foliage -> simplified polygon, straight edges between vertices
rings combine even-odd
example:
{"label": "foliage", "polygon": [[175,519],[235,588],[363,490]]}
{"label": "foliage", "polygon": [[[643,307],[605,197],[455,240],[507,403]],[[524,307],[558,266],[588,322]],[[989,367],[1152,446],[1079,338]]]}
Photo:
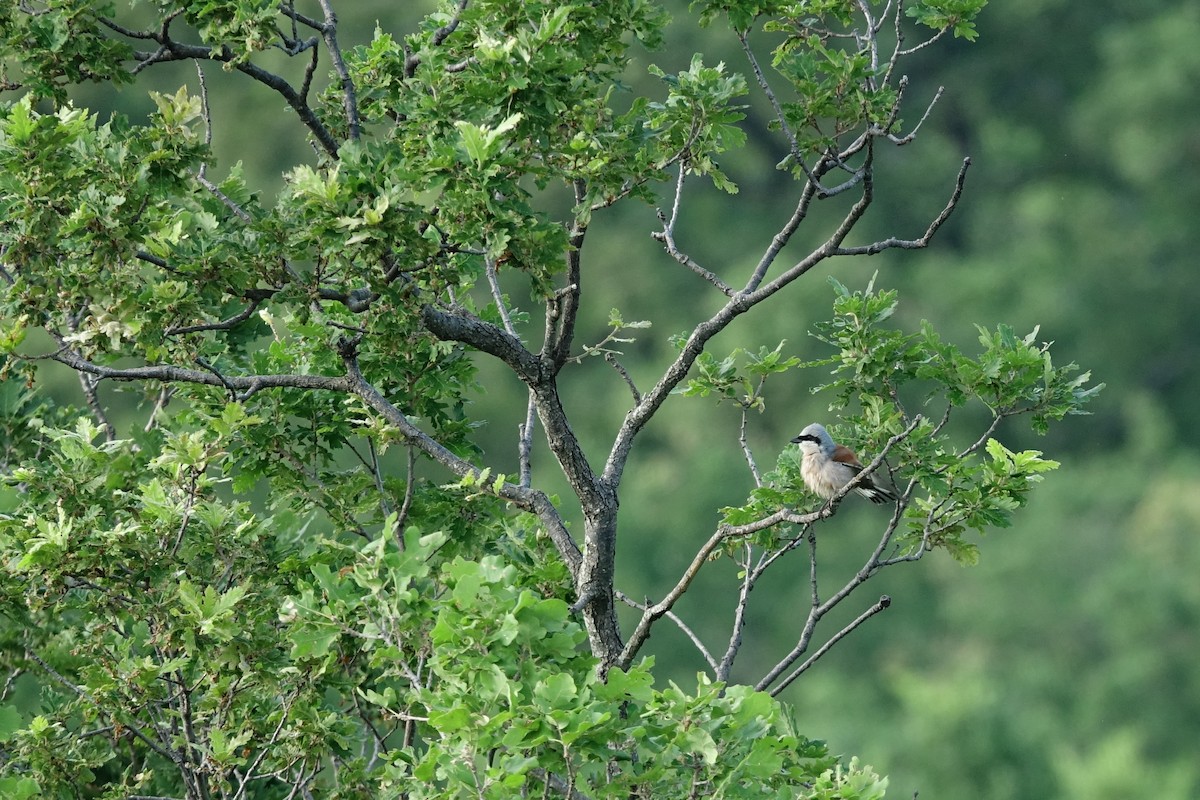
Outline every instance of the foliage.
{"label": "foliage", "polygon": [[[1051,421],[1083,412],[1083,407],[1104,385],[1086,387],[1090,373],[1075,374],[1078,366],[1054,367],[1047,344],[1036,344],[1037,330],[1019,340],[1006,325],[993,332],[979,328],[983,353],[972,359],[944,342],[926,321],[918,334],[905,334],[882,325],[894,315],[898,303],[896,291],[851,292],[835,279],[829,279],[836,292],[833,320],[815,325],[814,336],[837,350],[837,357],[803,366],[833,365],[834,381],[813,387],[813,393],[833,392],[830,410],[843,412],[847,436],[838,440],[861,442],[867,453],[889,448],[889,457],[901,466],[887,470],[908,496],[921,489],[904,511],[903,532],[890,541],[904,557],[942,546],[960,561],[975,563],[979,549],[963,537],[964,532],[1011,526],[1011,513],[1026,503],[1029,490],[1058,463],[1042,459],[1037,451],[1012,452],[990,436],[1003,419],[1027,414],[1035,431],[1044,432]],[[733,398],[737,386],[744,390],[737,402],[745,408],[760,408],[762,399],[750,382],[800,364],[798,358],[780,362],[779,348],[747,358],[744,375],[735,367],[737,352],[720,362],[711,356],[698,360],[698,377],[689,382],[685,394],[704,396],[714,391]],[[782,506],[804,504],[809,496],[800,479],[800,467],[794,451],[785,451],[744,507],[723,509],[727,525],[746,525]],[[991,417],[984,434],[971,444],[957,447],[948,425],[953,411],[971,401],[984,405]],[[910,415],[907,408],[914,399],[930,418]],[[861,398],[857,414],[845,412]]]}
{"label": "foliage", "polygon": [[[879,571],[943,547],[964,561],[976,558],[964,532],[1004,525],[1051,462],[991,438],[1001,419],[1028,413],[1036,430],[1082,408],[1095,392],[1072,367],[1053,367],[1047,347],[1004,327],[982,334],[983,354],[969,359],[927,327],[912,335],[881,327],[896,306],[894,293],[837,289],[833,320],[814,332],[836,351],[829,390],[845,436],[906,487],[876,549],[856,577],[835,593],[818,593],[815,526],[835,513],[844,494],[806,513],[793,450],[764,479],[744,438],[748,411],[765,409],[765,380],[805,365],[776,346],[711,357],[708,342],[828,259],[926,247],[959,203],[968,162],[964,162],[944,208],[919,238],[846,243],[874,199],[876,148],[905,144],[897,63],[949,32],[970,40],[983,0],[885,5],[818,2],[697,4],[704,24],[727,15],[754,81],[698,56],[676,73],[650,65],[656,94],[622,95],[634,40],[657,46],[667,19],[652,2],[575,4],[497,0],[445,3],[407,37],[377,29],[370,42],[343,50],[330,3],[308,13],[287,2],[163,2],[133,7],[51,2],[1,11],[3,88],[21,95],[0,108],[0,295],[5,444],[0,512],[0,654],[15,688],[37,696],[0,707],[0,788],[17,796],[353,797],[670,796],[881,798],[888,781],[803,735],[776,696],[846,634],[891,604],[886,596],[810,652],[818,623]],[[641,605],[620,593],[615,566],[621,480],[634,443],[675,392],[732,399],[742,411],[742,450],[758,487],[748,506],[730,510],[672,589]],[[578,342],[584,288],[604,277],[582,259],[593,219],[629,199],[656,202],[670,185],[654,238],[722,304],[684,334],[645,391],[610,346],[649,326],[613,310],[598,345]],[[750,124],[740,103],[752,84],[774,111],[796,208],[748,275],[687,256],[676,238],[688,181],[700,176],[731,195],[738,187],[717,158],[745,144]],[[308,134],[314,152],[288,169],[279,197],[267,202],[235,164],[217,181],[209,140],[227,121],[212,113],[204,69],[211,61],[276,95]],[[756,580],[799,546],[810,547],[812,603],[795,647],[750,685],[730,680]],[[609,363],[632,398],[606,453],[586,453],[559,392],[592,353]],[[81,80],[124,82],[179,61],[195,61],[199,92],[152,93],[155,110],[146,121],[100,120],[68,100]],[[487,356],[528,390],[516,475],[503,474],[478,444],[479,363]],[[724,552],[739,574],[729,646],[715,656],[672,609],[710,558]],[[659,680],[642,647],[664,617],[691,637],[707,666],[693,690]],[[817,200],[841,215],[807,257],[787,266],[779,256]],[[57,405],[41,390],[47,361],[77,373],[86,409]],[[950,434],[949,412],[973,399],[988,409],[983,436]],[[785,33],[766,72],[748,38],[757,30]],[[530,453],[538,426],[561,474],[534,468]],[[907,50],[902,37],[903,11],[933,32]],[[912,391],[944,410],[939,423],[907,411]],[[631,633],[621,629],[617,601],[641,611]],[[298,61],[297,75],[267,69],[279,52]],[[546,488],[560,477],[571,490],[565,501]]]}
{"label": "foliage", "polygon": [[[4,734],[13,787],[35,775],[40,786],[104,787],[108,795],[177,793],[180,771],[198,782],[186,791],[237,795],[255,771],[291,776],[321,796],[368,797],[401,790],[409,797],[456,797],[472,785],[484,796],[506,797],[521,787],[559,775],[596,796],[663,795],[683,781],[711,787],[717,796],[743,786],[872,785],[867,771],[840,768],[822,745],[801,738],[780,704],[761,693],[701,681],[698,692],[653,688],[652,659],[599,682],[581,630],[561,599],[566,573],[516,520],[498,518],[458,539],[442,529],[422,536],[414,523],[400,542],[384,536],[356,543],[303,535],[292,516],[262,518],[241,502],[222,502],[210,474],[233,460],[224,450],[248,421],[230,404],[220,424],[161,442],[157,458],[131,440],[102,441],[100,429],[83,418],[72,432],[42,429],[44,467],[14,470],[33,510],[57,494],[57,518],[14,515],[0,523],[6,565],[4,615],[23,629],[24,657],[48,670],[43,712]],[[619,780],[606,780],[607,765],[632,746],[639,756]],[[336,773],[321,769],[327,757],[340,765]],[[181,737],[181,724],[198,731],[195,739]],[[96,735],[80,737],[79,726],[98,729]]]}

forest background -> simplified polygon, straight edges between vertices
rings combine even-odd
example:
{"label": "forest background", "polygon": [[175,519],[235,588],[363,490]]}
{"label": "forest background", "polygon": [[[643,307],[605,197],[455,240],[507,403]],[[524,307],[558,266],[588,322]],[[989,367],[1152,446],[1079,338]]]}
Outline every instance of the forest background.
{"label": "forest background", "polygon": [[[1200,6],[1180,0],[1010,1],[992,3],[979,19],[980,41],[929,48],[908,66],[914,100],[946,88],[915,145],[888,152],[878,166],[882,191],[866,234],[923,230],[965,154],[974,162],[963,201],[930,250],[890,253],[821,267],[853,290],[869,282],[900,290],[902,326],[928,318],[949,338],[969,347],[978,324],[1006,323],[1054,342],[1058,359],[1080,362],[1109,387],[1091,410],[1038,439],[1022,424],[1003,431],[1010,447],[1043,449],[1064,466],[1047,479],[1013,529],[993,532],[980,564],[966,569],[939,552],[920,570],[894,571],[877,582],[895,601],[891,610],[844,641],[784,694],[806,729],[890,775],[894,795],[939,798],[1180,798],[1200,796],[1200,670],[1200,583],[1194,579],[1200,556],[1200,428],[1190,423],[1200,393],[1196,208],[1200,199],[1200,128],[1195,100],[1200,77]],[[735,441],[707,437],[713,416],[738,412],[696,400],[682,402],[650,431],[631,465],[625,488],[626,529],[646,532],[618,556],[632,594],[659,586],[680,572],[719,506],[739,503],[751,485]],[[733,216],[714,188],[696,195],[682,239],[713,263],[741,265],[756,256],[742,246],[768,238],[789,211],[772,202],[786,178],[757,166],[783,157],[780,141],[752,140],[721,165],[741,189]],[[651,207],[627,206],[594,229],[592,249],[618,248],[637,282],[616,275],[594,288],[629,319],[646,319],[654,296],[678,297],[679,320],[654,307],[656,331],[682,330],[701,287],[683,270],[645,268],[664,260]],[[258,133],[257,142],[214,140],[219,169],[243,159],[251,186],[278,187],[302,142],[291,118],[251,95],[253,87],[212,70],[214,116],[240,114]],[[833,293],[819,278],[806,283],[812,301],[730,330],[719,349],[784,337],[786,354],[812,360],[829,354],[806,330],[826,313]],[[809,421],[833,421],[791,373],[749,427],[750,444],[768,461]],[[671,73],[685,68],[695,51],[741,70],[736,44],[688,23],[666,36],[671,50],[634,55]],[[405,31],[426,8],[426,3],[357,2],[340,6],[344,42],[367,40],[374,25]],[[879,527],[866,503],[850,502],[831,524],[826,554],[853,571]],[[135,91],[79,90],[74,99],[104,117],[113,110],[141,120],[152,110],[142,83]],[[753,624],[789,640],[794,624],[787,576],[777,576]],[[482,361],[480,378],[498,420],[522,417],[526,394]],[[650,646],[665,674],[689,685],[698,665],[663,627]],[[566,401],[622,408],[624,389],[596,368],[596,383]],[[675,503],[669,517],[653,516],[653,497],[705,497],[705,503]],[[682,607],[704,635],[703,591],[692,591]],[[179,79],[165,74],[146,82],[173,93]],[[584,442],[607,431],[600,413],[596,431],[577,430]],[[64,369],[62,394],[77,392],[78,381]],[[583,329],[604,332],[606,319],[582,319]],[[499,454],[511,430],[491,431]],[[682,21],[686,3],[664,3]],[[690,464],[686,485],[675,465]],[[754,647],[778,650],[765,636]]]}

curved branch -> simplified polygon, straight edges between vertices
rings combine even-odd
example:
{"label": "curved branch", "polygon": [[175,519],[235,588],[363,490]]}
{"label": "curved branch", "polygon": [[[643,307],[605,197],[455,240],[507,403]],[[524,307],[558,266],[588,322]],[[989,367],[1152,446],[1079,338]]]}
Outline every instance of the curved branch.
{"label": "curved branch", "polygon": [[[569,359],[570,349],[573,342],[581,295],[581,251],[588,229],[588,224],[578,216],[570,232],[566,254],[567,268],[566,285],[546,301],[546,334],[542,354],[552,365],[556,374]],[[587,195],[587,188],[582,180],[576,179],[573,184],[576,208],[581,209]]]}
{"label": "curved branch", "polygon": [[276,374],[241,376],[225,376],[212,371],[196,370],[170,365],[152,365],[128,368],[116,368],[90,362],[73,349],[65,348],[47,356],[76,370],[102,378],[123,381],[135,381],[154,380],[164,382],[204,384],[228,389],[237,389],[252,393],[268,388],[295,388],[344,392],[350,391],[351,386],[346,378],[338,376],[291,374]]}
{"label": "curved branch", "polygon": [[200,332],[218,330],[228,330],[233,328],[250,318],[257,309],[261,303],[261,299],[252,299],[246,309],[227,319],[214,323],[204,323],[190,326],[172,327],[165,330],[163,335],[168,337]]}
{"label": "curved branch", "polygon": [[355,87],[342,55],[336,36],[337,18],[328,0],[319,0],[324,16],[324,23],[320,29],[331,59],[334,69],[340,79],[344,107],[350,139],[356,141],[360,139],[361,127]]}
{"label": "curved branch", "polygon": [[509,366],[530,389],[539,420],[547,436],[548,443],[576,495],[583,503],[585,508],[598,508],[609,502],[606,491],[588,462],[563,408],[553,374],[554,368],[525,348],[517,338],[496,325],[484,321],[460,309],[445,312],[429,304],[422,308],[422,318],[428,330],[440,339],[463,343],[496,357]]}
{"label": "curved branch", "polygon": [[839,641],[873,616],[890,607],[892,601],[889,595],[882,595],[879,600],[833,636],[814,653],[770,691],[771,696],[776,697],[801,674],[809,668],[824,655]]}
{"label": "curved branch", "polygon": [[[457,6],[450,20],[444,25],[435,31],[431,39],[432,46],[439,47],[457,28],[461,20],[461,16],[468,4],[469,0],[458,0]],[[406,56],[404,67],[405,77],[412,77],[421,63],[421,57],[411,53]],[[465,63],[458,71],[465,68]]]}
{"label": "curved branch", "polygon": [[[398,429],[406,440],[459,477],[470,475],[479,477],[482,471],[473,464],[457,456],[416,426],[372,384],[365,379],[357,365],[357,353],[352,345],[345,343],[340,349],[347,371],[347,390],[361,398],[365,403]],[[582,557],[578,546],[570,535],[560,514],[544,493],[506,481],[500,485],[497,495],[519,507],[538,516],[573,576],[577,574]]]}
{"label": "curved branch", "polygon": [[740,526],[721,525],[697,552],[674,587],[657,603],[643,606],[643,613],[617,661],[617,665],[624,669],[628,668],[637,652],[649,637],[650,629],[656,621],[669,612],[675,604],[688,590],[701,569],[718,547],[729,539],[748,535],[784,522],[793,522],[797,524],[807,524],[832,515],[834,506],[828,505],[815,512],[799,515],[785,509],[756,522]]}
{"label": "curved branch", "polygon": [[918,239],[906,240],[893,237],[875,242],[869,245],[853,247],[835,247],[830,254],[835,256],[858,255],[873,255],[888,249],[920,249],[928,246],[939,228],[948,220],[959,202],[965,183],[966,174],[972,160],[967,156],[963,161],[957,176],[954,188],[946,205],[930,224],[924,234]]}
{"label": "curved branch", "polygon": [[234,68],[280,94],[318,141],[327,154],[336,158],[339,144],[308,104],[305,95],[297,90],[284,78],[247,61],[235,62],[235,55],[225,47],[218,48],[180,43],[169,38],[164,32],[145,36],[159,43],[159,49],[152,53],[135,52],[133,56],[139,60],[139,68],[159,63],[189,59],[210,60],[233,64]]}
{"label": "curved branch", "polygon": [[[689,639],[697,649],[708,665],[715,673],[718,669],[718,665],[716,660],[700,638],[685,622],[672,611],[666,611],[665,616],[673,622]],[[648,607],[650,603],[639,603],[620,591],[615,591],[616,598],[626,605],[644,612]]]}
{"label": "curved branch", "polygon": [[541,366],[538,358],[525,347],[516,336],[461,309],[446,311],[427,304],[421,310],[422,320],[426,328],[439,339],[459,342],[496,357],[509,366],[523,382],[529,385],[537,383],[540,378]]}

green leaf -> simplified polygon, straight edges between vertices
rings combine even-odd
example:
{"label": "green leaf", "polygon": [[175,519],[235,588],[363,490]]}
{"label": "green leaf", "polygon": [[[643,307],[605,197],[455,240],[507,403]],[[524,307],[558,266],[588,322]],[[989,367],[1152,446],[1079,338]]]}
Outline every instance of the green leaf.
{"label": "green leaf", "polygon": [[571,675],[566,673],[559,673],[545,678],[538,683],[534,690],[534,697],[541,701],[539,705],[544,708],[551,709],[570,708],[578,694],[575,682]]}

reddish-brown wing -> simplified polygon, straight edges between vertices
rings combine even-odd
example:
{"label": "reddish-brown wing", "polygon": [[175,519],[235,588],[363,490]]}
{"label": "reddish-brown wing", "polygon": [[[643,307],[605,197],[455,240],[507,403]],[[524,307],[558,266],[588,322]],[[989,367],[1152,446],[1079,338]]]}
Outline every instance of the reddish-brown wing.
{"label": "reddish-brown wing", "polygon": [[831,459],[832,461],[843,463],[861,470],[863,466],[858,459],[852,450],[842,445],[837,445],[834,450]]}

